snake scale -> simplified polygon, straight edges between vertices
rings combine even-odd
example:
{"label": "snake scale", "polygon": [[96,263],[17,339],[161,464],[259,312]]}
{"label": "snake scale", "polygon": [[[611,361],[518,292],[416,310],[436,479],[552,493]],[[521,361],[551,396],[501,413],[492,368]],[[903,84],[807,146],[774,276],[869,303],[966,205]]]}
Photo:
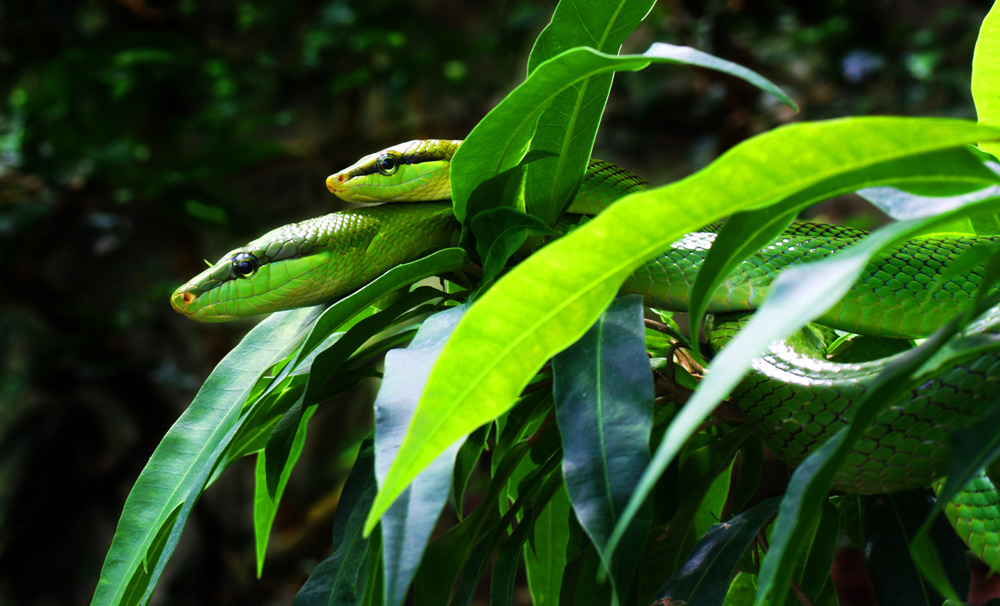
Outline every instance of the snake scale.
{"label": "snake scale", "polygon": [[[452,244],[458,226],[450,206],[449,162],[461,141],[417,140],[374,153],[327,179],[328,189],[346,201],[364,203],[408,202],[351,209],[280,227],[231,252],[173,293],[171,303],[178,312],[198,321],[221,321],[331,301],[352,292],[395,266]],[[850,293],[817,320],[828,328],[810,328],[788,340],[774,343],[731,396],[780,458],[793,466],[848,422],[851,406],[891,358],[847,362],[828,359],[817,333],[833,329],[878,337],[916,338],[928,335],[969,304],[984,280],[981,266],[941,279],[965,250],[994,238],[917,238],[873,261]],[[891,492],[929,485],[947,472],[950,432],[977,422],[992,405],[1000,404],[1000,354],[993,352],[943,368],[917,389],[885,407],[838,472],[834,486],[848,492],[870,494]],[[788,228],[775,242],[744,261],[715,292],[708,310],[712,315],[754,310],[761,304],[778,272],[789,265],[823,258],[863,238],[866,232],[837,226],[797,223]],[[717,231],[710,227],[685,236],[659,257],[648,262],[627,280],[621,291],[642,294],[649,305],[666,310],[687,311],[687,295]],[[1000,496],[983,474],[947,508],[947,515],[965,542],[994,569],[1000,567]],[[642,179],[612,164],[591,159],[584,181],[568,212],[592,215],[622,195],[650,187]],[[994,309],[966,331],[1000,334],[1000,310]],[[733,334],[735,323],[723,321],[708,332],[711,346],[722,347]]]}

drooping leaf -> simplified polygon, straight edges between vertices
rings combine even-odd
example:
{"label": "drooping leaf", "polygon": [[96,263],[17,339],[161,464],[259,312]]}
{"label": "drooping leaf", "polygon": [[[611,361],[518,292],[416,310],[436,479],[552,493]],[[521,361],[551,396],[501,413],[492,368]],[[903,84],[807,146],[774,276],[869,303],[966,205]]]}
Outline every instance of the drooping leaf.
{"label": "drooping leaf", "polygon": [[529,235],[548,235],[554,233],[545,223],[533,216],[509,207],[497,207],[473,216],[471,223],[472,231],[476,236],[477,250],[483,263],[483,281],[492,280],[499,274],[507,260],[526,242]]}
{"label": "drooping leaf", "polygon": [[[1000,132],[958,121],[897,118],[873,118],[790,125],[740,143],[704,170],[669,186],[628,196],[579,229],[539,251],[506,275],[473,306],[458,327],[435,366],[397,460],[370,514],[369,529],[418,471],[455,440],[507,410],[528,381],[549,358],[578,339],[603,311],[627,276],[641,263],[662,251],[684,233],[738,210],[766,206],[844,171],[991,137],[1000,138]],[[694,430],[711,408],[688,413],[690,402],[684,408],[685,423],[673,430],[663,462],[667,464],[684,438]],[[629,516],[635,513],[664,466],[658,463],[631,502]],[[731,383],[704,397],[716,403],[728,393]],[[842,146],[838,142],[865,139],[865,146]],[[819,151],[837,149],[835,157]],[[751,357],[764,347],[755,345]]]}
{"label": "drooping leaf", "polygon": [[219,364],[199,391],[192,403],[163,438],[134,485],[126,502],[92,601],[93,605],[141,604],[147,601],[178,539],[192,507],[207,484],[214,468],[225,456],[226,448],[239,426],[240,413],[245,399],[263,372],[288,355],[304,338],[318,311],[311,308],[274,314],[255,327]]}
{"label": "drooping leaf", "polygon": [[493,566],[490,588],[490,606],[511,606],[513,602],[515,579],[524,547],[530,535],[534,520],[532,512],[528,510],[514,531],[503,543]]}
{"label": "drooping leaf", "polygon": [[[823,199],[865,188],[860,192],[885,203],[876,205],[889,215],[901,220],[928,216],[949,210],[970,202],[1000,195],[997,175],[965,148],[958,147],[890,160],[879,164],[841,172],[791,196],[770,207],[741,212],[728,219],[721,229],[706,257],[691,290],[689,304],[691,326],[700,326],[711,299],[725,278],[744,260],[776,238],[802,210]],[[882,183],[913,184],[941,181],[962,184],[971,188],[984,188],[982,194],[944,198],[927,198],[914,196],[891,203],[884,197],[876,194],[886,188],[875,187]]]}
{"label": "drooping leaf", "polygon": [[[385,603],[391,606],[402,604],[449,493],[454,463],[461,441],[450,447],[419,475],[382,519],[382,533]],[[467,308],[462,305],[439,313],[426,319],[407,349],[389,351],[385,359],[385,375],[374,405],[376,413],[375,455],[377,478],[383,478],[393,460],[417,403],[424,383],[439,353]]]}
{"label": "drooping leaf", "polygon": [[[582,526],[600,553],[649,459],[649,438],[652,425],[653,382],[644,345],[643,301],[636,295],[617,298],[579,341],[553,359],[555,410],[563,447],[563,478],[573,507]],[[626,588],[646,534],[648,519],[637,518],[631,537],[632,545],[612,566],[610,557],[603,560],[615,576],[619,587]]]}
{"label": "drooping leaf", "polygon": [[[934,498],[926,488],[902,493],[863,497],[863,506],[865,542],[864,549],[867,571],[879,606],[940,606],[944,599],[921,575],[910,556],[909,545],[918,529],[933,509]],[[950,584],[957,589],[958,595],[963,601],[967,599],[970,582],[970,572],[964,546],[944,519],[938,516],[935,527],[936,547],[940,552]]]}
{"label": "drooping leaf", "polygon": [[762,502],[729,521],[715,525],[697,543],[683,566],[656,593],[655,600],[663,600],[665,604],[675,603],[696,604],[700,606],[721,606],[725,598],[734,572],[741,557],[761,529],[773,516],[781,499],[775,497]]}
{"label": "drooping leaf", "polygon": [[[759,579],[757,604],[762,604],[769,596],[772,605],[781,606],[787,595],[788,581],[793,571],[795,554],[800,551],[803,539],[801,529],[804,522],[814,516],[832,482],[833,476],[855,443],[885,405],[894,400],[922,379],[916,376],[930,358],[955,335],[964,322],[964,318],[956,318],[917,347],[892,361],[856,403],[851,424],[842,429],[810,455],[795,470],[782,503],[769,552],[762,565]],[[929,577],[935,588],[950,599],[957,601],[957,596],[946,580]],[[979,312],[1000,302],[1000,293],[980,303]],[[921,221],[911,222],[910,227],[919,226]]]}
{"label": "drooping leaf", "polygon": [[557,605],[563,577],[567,562],[567,550],[570,532],[570,503],[564,485],[556,493],[545,508],[535,518],[529,545],[525,547],[525,565],[528,585],[534,606],[552,606]]}
{"label": "drooping leaf", "polygon": [[[281,467],[269,465],[268,449],[259,452],[255,474],[254,511],[254,524],[258,579],[261,575],[271,528],[281,499],[292,470],[297,462],[305,442],[307,426],[316,409],[315,405],[304,409],[299,402],[278,424],[274,432],[279,435],[269,457],[281,459]],[[291,438],[286,445],[285,440],[289,433]]]}
{"label": "drooping leaf", "polygon": [[370,546],[378,540],[363,537],[361,530],[364,516],[377,490],[375,479],[373,441],[369,438],[363,443],[351,472],[343,488],[333,526],[333,543],[337,548],[331,556],[316,566],[293,600],[293,606],[351,606],[363,600],[368,580],[367,558],[374,556]]}

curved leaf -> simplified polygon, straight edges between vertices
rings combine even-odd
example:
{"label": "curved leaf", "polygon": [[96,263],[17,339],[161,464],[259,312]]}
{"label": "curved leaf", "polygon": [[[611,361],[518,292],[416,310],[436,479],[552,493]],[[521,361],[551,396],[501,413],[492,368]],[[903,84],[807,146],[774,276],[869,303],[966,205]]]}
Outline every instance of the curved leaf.
{"label": "curved leaf", "polygon": [[674,576],[657,591],[655,603],[685,603],[700,606],[720,606],[724,601],[735,569],[741,557],[761,529],[773,516],[781,499],[774,497],[758,504],[729,521],[714,525],[696,544],[687,560]]}
{"label": "curved leaf", "polygon": [[570,503],[565,487],[561,486],[549,503],[535,518],[529,545],[525,549],[525,567],[528,585],[532,598],[532,603],[536,606],[555,606],[559,602],[560,589],[567,564],[567,551],[570,535]]}
{"label": "curved leaf", "polygon": [[371,439],[366,439],[363,443],[351,472],[344,486],[334,521],[333,540],[336,550],[331,556],[316,566],[293,600],[293,606],[351,606],[361,603],[369,586],[367,578],[371,569],[366,560],[377,556],[377,550],[372,550],[372,543],[378,544],[376,540],[363,538],[361,525],[363,513],[371,503],[377,489],[373,467],[374,454]]}
{"label": "curved leaf", "polygon": [[[864,549],[867,571],[879,606],[940,606],[944,599],[922,577],[912,559],[908,558],[910,542],[923,522],[934,509],[934,500],[927,488],[903,493],[863,497],[864,533]],[[934,532],[936,547],[942,554],[946,573],[951,585],[958,588],[958,597],[965,601],[968,595],[970,580],[970,570],[964,546],[943,518],[937,517]]]}
{"label": "curved leaf", "polygon": [[[619,56],[602,53],[585,47],[570,49],[538,66],[529,77],[483,118],[470,133],[456,153],[451,164],[452,197],[456,219],[465,223],[468,202],[477,185],[517,165],[528,148],[539,115],[565,90],[593,77],[618,71],[638,71],[653,62],[690,64],[717,70],[743,79],[794,106],[785,94],[768,80],[746,68],[690,48],[655,42],[644,54]],[[578,182],[583,176],[584,163],[575,170],[564,171]]]}
{"label": "curved leaf", "polygon": [[[449,493],[455,458],[460,444],[456,442],[419,475],[382,519],[384,601],[390,606],[402,604]],[[430,316],[423,324],[407,349],[390,351],[386,356],[384,378],[374,405],[376,416],[375,455],[377,478],[383,479],[395,455],[417,403],[424,383],[440,351],[468,307],[461,306]]]}
{"label": "curved leaf", "polygon": [[[971,90],[980,123],[991,125],[1000,125],[1000,75],[997,71],[997,65],[1000,65],[1000,3],[995,3],[982,23],[974,53],[972,69]],[[981,142],[979,148],[1000,158],[1000,144],[993,142]]]}
{"label": "curved leaf", "polygon": [[140,475],[127,498],[92,601],[93,605],[143,604],[147,601],[178,539],[193,505],[210,480],[212,472],[226,456],[226,449],[241,423],[240,413],[246,398],[264,372],[288,355],[304,339],[318,312],[316,307],[273,314],[257,325],[215,368],[186,411],[182,414],[163,438]]}
{"label": "curved leaf", "polygon": [[[389,505],[418,472],[453,442],[510,408],[523,387],[548,359],[578,339],[609,304],[622,282],[640,264],[664,250],[685,233],[738,210],[764,207],[843,172],[907,156],[1000,136],[1000,131],[953,120],[901,118],[863,118],[791,125],[760,135],[735,147],[700,172],[668,186],[627,196],[569,235],[552,243],[505,275],[468,311],[434,367],[409,431],[368,519],[369,532]],[[667,453],[629,504],[633,515],[682,440],[694,430],[710,409],[689,413],[690,403],[681,411],[690,425],[678,425],[660,448]],[[716,402],[728,393],[729,384],[705,398]],[[865,140],[864,146],[844,146],[842,142]]]}
{"label": "curved leaf", "polygon": [[771,207],[738,213],[726,221],[708,253],[691,290],[689,304],[690,326],[700,326],[712,296],[726,277],[746,258],[778,236],[802,210],[823,199],[865,188],[861,193],[882,191],[872,186],[888,183],[907,184],[944,182],[974,187],[992,186],[982,190],[983,194],[943,198],[913,197],[898,201],[893,208],[896,214],[878,206],[896,219],[925,217],[958,207],[969,202],[1000,195],[1000,186],[994,185],[1000,178],[963,146],[893,160],[840,173],[792,196]]}

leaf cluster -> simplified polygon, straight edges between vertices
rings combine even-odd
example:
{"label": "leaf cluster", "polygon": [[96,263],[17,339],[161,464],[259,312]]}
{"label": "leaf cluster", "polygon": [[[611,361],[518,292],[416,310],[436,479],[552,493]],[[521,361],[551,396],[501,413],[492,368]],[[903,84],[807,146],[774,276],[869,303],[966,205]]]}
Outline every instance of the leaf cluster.
{"label": "leaf cluster", "polygon": [[[798,331],[847,291],[870,259],[906,239],[942,231],[993,234],[1000,202],[990,146],[1000,139],[999,118],[980,97],[996,97],[996,75],[980,62],[999,46],[996,7],[983,26],[972,80],[981,124],[949,119],[857,118],[785,126],[747,140],[688,178],[620,199],[592,220],[517,263],[514,252],[556,223],[581,183],[616,72],[694,65],[740,79],[794,107],[783,91],[753,71],[690,48],[658,43],[642,54],[619,54],[620,46],[651,8],[650,0],[562,0],[529,56],[527,77],[469,135],[452,164],[453,202],[469,243],[396,268],[331,307],[275,314],[257,326],[219,366],[158,448],[128,498],[93,604],[146,604],[198,497],[235,459],[256,454],[255,527],[259,569],[282,491],[305,441],[307,424],[316,407],[364,379],[380,376],[374,435],[362,444],[333,524],[334,554],[315,568],[295,604],[402,604],[412,589],[416,604],[469,604],[487,573],[491,604],[513,604],[518,571],[524,570],[532,600],[539,604],[785,604],[836,604],[830,566],[840,529],[866,544],[877,594],[929,605],[965,598],[967,574],[957,537],[934,520],[945,501],[995,455],[993,434],[963,433],[965,448],[936,505],[920,492],[887,498],[828,497],[834,471],[881,407],[951,360],[996,351],[996,342],[954,339],[968,321],[999,302],[997,294],[981,293],[975,305],[889,367],[857,406],[853,422],[799,465],[783,498],[755,497],[765,449],[761,440],[745,422],[707,421],[769,343]],[[800,211],[819,200],[862,189],[901,219],[820,263],[784,271],[767,303],[711,364],[703,380],[672,365],[678,341],[702,362],[696,339],[684,339],[669,313],[650,321],[639,296],[617,296],[629,274],[690,230],[731,215],[690,294],[691,326],[699,326],[709,296],[732,268],[779,234]],[[470,290],[459,274],[471,257],[490,269]],[[1000,272],[992,250],[976,250],[965,264],[986,264],[991,279]],[[450,275],[447,287],[409,286],[425,277]],[[443,533],[434,533],[446,508],[455,520]],[[384,372],[371,363],[386,351]]]}

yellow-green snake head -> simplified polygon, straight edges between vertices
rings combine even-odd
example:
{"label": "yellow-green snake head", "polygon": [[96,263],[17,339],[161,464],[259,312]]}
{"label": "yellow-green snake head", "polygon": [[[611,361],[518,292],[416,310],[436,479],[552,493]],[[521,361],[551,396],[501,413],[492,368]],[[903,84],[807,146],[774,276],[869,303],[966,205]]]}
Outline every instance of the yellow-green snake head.
{"label": "yellow-green snake head", "polygon": [[218,322],[333,301],[361,287],[392,268],[450,244],[456,226],[449,203],[414,203],[376,206],[342,211],[277,228],[243,246],[230,251],[217,262],[176,290],[170,299],[173,308],[190,319],[206,322]]}
{"label": "yellow-green snake head", "polygon": [[363,157],[353,165],[328,177],[326,181],[329,190],[343,200],[358,203],[405,202],[446,200],[451,198],[449,174],[449,162],[462,141],[455,140],[432,140],[409,141]]}

